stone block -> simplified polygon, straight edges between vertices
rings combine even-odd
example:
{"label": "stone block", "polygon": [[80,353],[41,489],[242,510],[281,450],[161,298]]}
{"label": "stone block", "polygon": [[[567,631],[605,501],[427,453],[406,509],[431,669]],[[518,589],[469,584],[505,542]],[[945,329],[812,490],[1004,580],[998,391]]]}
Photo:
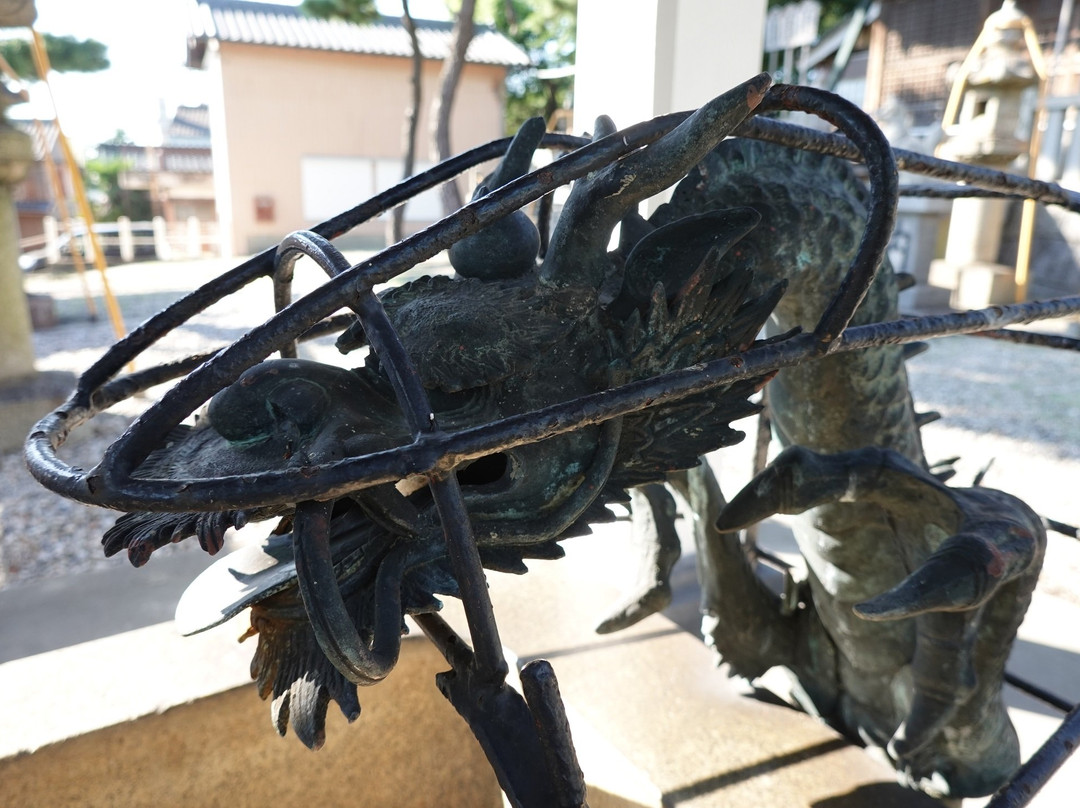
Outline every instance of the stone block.
{"label": "stone block", "polygon": [[280,739],[271,726],[268,704],[258,699],[246,670],[253,642],[238,646],[235,639],[243,627],[234,622],[207,634],[184,639],[167,623],[0,665],[0,686],[10,699],[0,721],[0,779],[5,806],[198,806],[230,808],[263,808],[269,805],[364,805],[403,808],[500,808],[501,792],[477,741],[434,685],[434,674],[448,666],[430,644],[420,636],[404,640],[399,665],[386,681],[360,692],[363,714],[351,727],[331,704],[325,747],[314,754],[291,735]]}
{"label": "stone block", "polygon": [[74,374],[61,371],[43,371],[26,377],[0,382],[0,452],[16,451],[22,447],[30,430],[35,423],[64,401],[75,386],[76,378]]}
{"label": "stone block", "polygon": [[58,316],[54,299],[50,295],[40,294],[27,294],[26,298],[33,330],[43,330],[57,326]]}
{"label": "stone block", "polygon": [[978,263],[965,266],[959,270],[957,282],[951,301],[953,308],[960,310],[977,309],[996,304],[1009,304],[1015,302],[1016,289],[1014,268],[998,264],[986,263]]}

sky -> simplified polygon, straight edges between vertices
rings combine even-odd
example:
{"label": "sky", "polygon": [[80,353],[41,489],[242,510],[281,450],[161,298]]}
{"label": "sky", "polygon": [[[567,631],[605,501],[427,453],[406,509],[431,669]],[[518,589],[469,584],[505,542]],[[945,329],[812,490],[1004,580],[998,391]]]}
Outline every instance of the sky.
{"label": "sky", "polygon": [[[107,44],[110,69],[92,74],[51,74],[50,83],[62,126],[78,155],[122,130],[139,145],[160,144],[162,108],[170,119],[178,104],[195,105],[205,102],[209,95],[205,72],[185,68],[187,21],[195,0],[37,0],[38,19],[35,26],[39,32],[95,39]],[[42,83],[30,84],[31,102],[9,108],[10,118],[53,118],[53,106]],[[409,0],[412,13],[419,18],[447,18],[444,0]],[[400,0],[376,0],[381,13],[398,15],[401,11]],[[18,36],[18,28],[0,36]],[[284,0],[285,6],[298,4]]]}

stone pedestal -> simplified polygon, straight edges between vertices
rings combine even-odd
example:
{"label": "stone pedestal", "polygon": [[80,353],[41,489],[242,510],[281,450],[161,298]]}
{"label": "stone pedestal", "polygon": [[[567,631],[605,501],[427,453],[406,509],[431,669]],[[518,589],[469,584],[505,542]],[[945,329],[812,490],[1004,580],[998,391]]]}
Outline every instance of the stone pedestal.
{"label": "stone pedestal", "polygon": [[18,225],[12,193],[13,187],[24,178],[33,157],[30,138],[5,123],[0,123],[0,309],[5,314],[0,320],[0,344],[4,345],[0,357],[0,383],[34,373],[33,352],[30,336],[31,325],[18,262]]}
{"label": "stone pedestal", "polygon": [[954,200],[945,258],[931,262],[927,289],[939,291],[951,308],[961,310],[982,308],[990,305],[1015,302],[1015,268],[996,263],[1009,204],[1008,200],[971,198]]}
{"label": "stone pedestal", "polygon": [[12,189],[24,177],[33,158],[30,138],[4,122],[0,122],[0,310],[3,314],[0,321],[0,451],[13,451],[21,446],[29,430],[36,421],[61,402],[74,384],[73,375],[59,373],[39,374],[35,371],[33,347],[31,340],[31,321],[18,264],[18,227]]}

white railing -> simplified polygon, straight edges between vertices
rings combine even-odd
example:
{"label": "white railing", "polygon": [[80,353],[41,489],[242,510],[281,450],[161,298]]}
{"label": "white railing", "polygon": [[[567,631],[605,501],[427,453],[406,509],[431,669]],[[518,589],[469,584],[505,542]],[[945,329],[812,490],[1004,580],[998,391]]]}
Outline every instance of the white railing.
{"label": "white railing", "polygon": [[[128,217],[121,217],[115,222],[94,223],[93,229],[102,250],[107,258],[125,263],[141,260],[187,260],[220,255],[220,237],[217,224],[203,222],[193,216],[182,222],[167,222],[160,216],[150,221],[132,222]],[[77,248],[87,261],[92,260],[92,246],[83,220],[77,219],[72,224],[71,231],[62,230],[55,218],[47,216],[43,220],[44,234],[20,239],[19,245],[21,254],[41,257],[46,264],[57,264],[71,255],[71,239],[77,240]]]}

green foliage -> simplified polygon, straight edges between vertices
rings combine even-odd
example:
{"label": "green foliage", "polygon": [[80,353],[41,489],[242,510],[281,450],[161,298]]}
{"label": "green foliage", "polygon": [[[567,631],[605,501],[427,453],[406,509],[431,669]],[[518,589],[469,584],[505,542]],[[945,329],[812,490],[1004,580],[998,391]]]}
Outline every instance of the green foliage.
{"label": "green foliage", "polygon": [[[573,65],[575,60],[577,5],[576,0],[537,0],[531,3],[520,0],[495,0],[491,10],[494,24],[497,29],[516,42],[528,53],[534,68],[540,70]],[[513,133],[524,120],[539,114],[547,120],[555,110],[568,105],[573,86],[573,76],[542,80],[537,77],[534,69],[529,68],[512,73],[507,80],[507,107],[506,124],[508,132]]]}
{"label": "green foliage", "polygon": [[[110,66],[106,53],[106,45],[93,39],[79,40],[71,36],[57,36],[46,33],[42,35],[52,68],[58,72],[94,72],[106,69]],[[0,42],[0,54],[20,77],[27,80],[37,80],[37,75],[31,54],[30,41],[23,39],[8,39]]]}
{"label": "green foliage", "polygon": [[356,23],[370,22],[378,18],[379,14],[375,6],[374,0],[303,0],[300,10],[311,16],[326,19],[338,19]]}
{"label": "green foliage", "polygon": [[123,129],[117,129],[113,135],[102,144],[109,145],[123,146],[126,145],[135,145],[134,141],[131,139]]}
{"label": "green foliage", "polygon": [[[120,215],[126,215],[134,221],[144,221],[152,218],[152,208],[149,192],[144,189],[129,189],[121,186],[120,176],[131,168],[131,161],[121,158],[109,158],[97,157],[87,161],[85,165],[85,176],[87,187],[98,192],[105,201],[95,204],[94,216],[99,221],[115,221]],[[124,144],[130,142],[122,131],[118,131],[108,142],[112,144]]]}

